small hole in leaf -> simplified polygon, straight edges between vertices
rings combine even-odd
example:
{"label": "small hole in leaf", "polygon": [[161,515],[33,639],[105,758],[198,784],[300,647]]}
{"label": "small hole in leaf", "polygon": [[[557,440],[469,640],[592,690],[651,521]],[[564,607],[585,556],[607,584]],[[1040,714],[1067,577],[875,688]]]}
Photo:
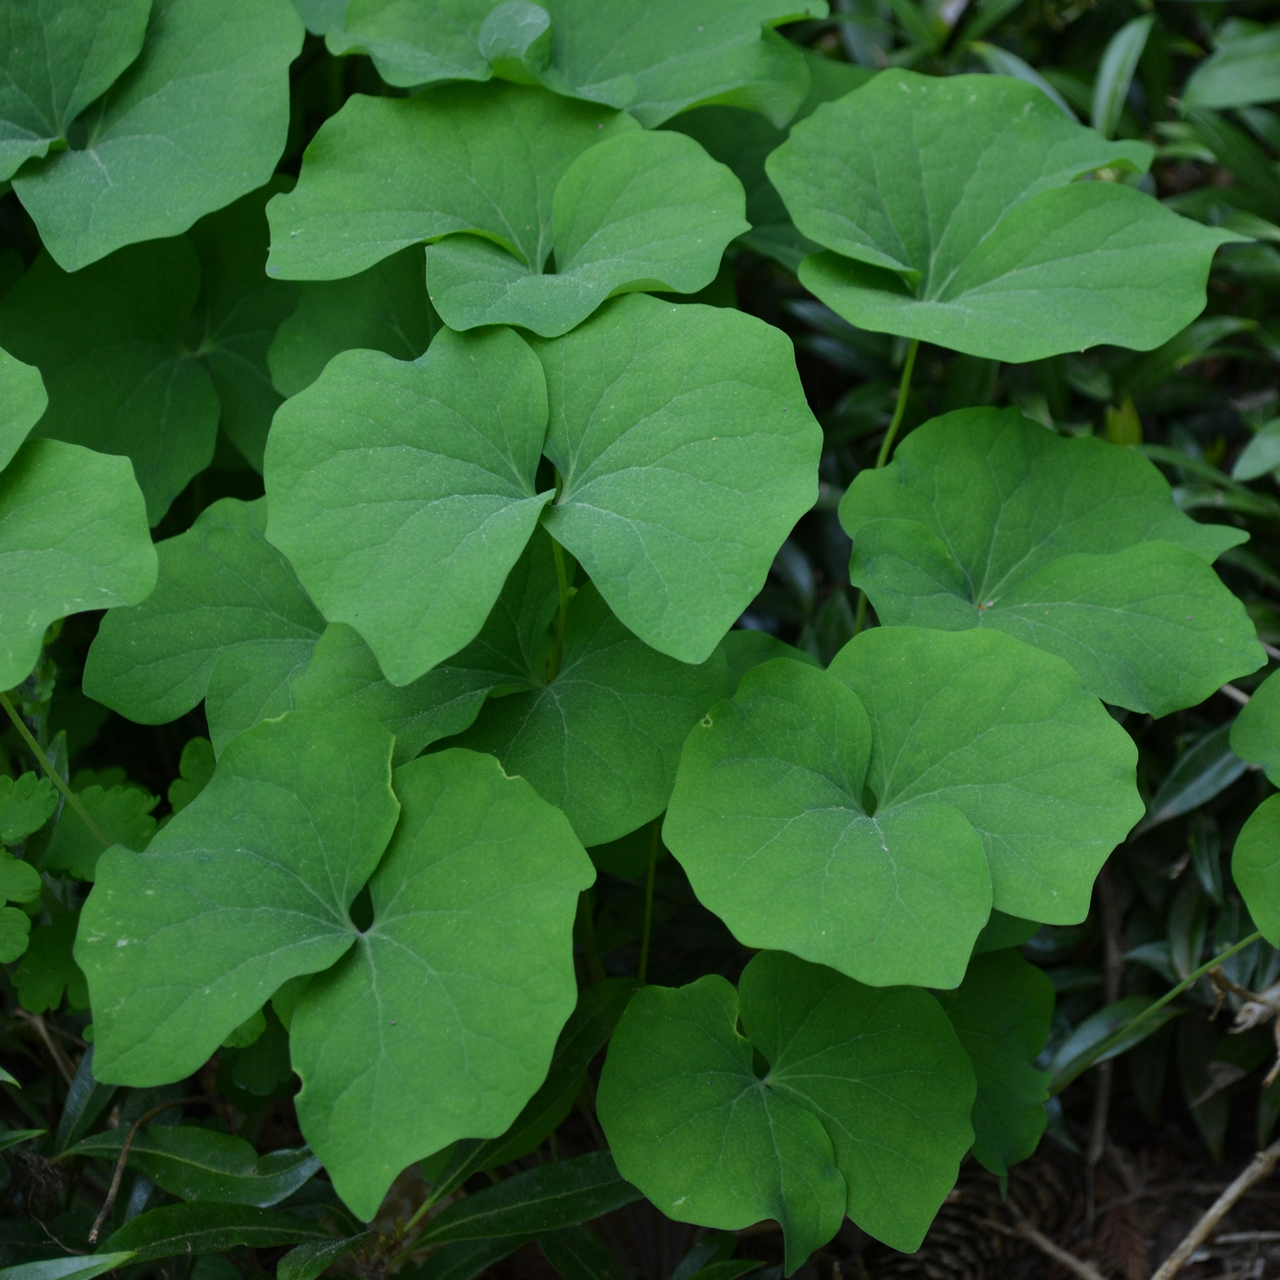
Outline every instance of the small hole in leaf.
{"label": "small hole in leaf", "polygon": [[356,897],[351,906],[349,913],[351,921],[361,933],[367,932],[374,922],[374,911],[370,891],[367,884]]}

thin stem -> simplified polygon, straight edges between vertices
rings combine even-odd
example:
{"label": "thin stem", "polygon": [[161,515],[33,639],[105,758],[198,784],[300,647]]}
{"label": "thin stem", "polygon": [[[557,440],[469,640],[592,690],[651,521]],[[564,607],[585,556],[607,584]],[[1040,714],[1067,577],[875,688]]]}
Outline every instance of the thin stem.
{"label": "thin stem", "polygon": [[37,761],[70,806],[104,847],[110,847],[113,843],[104,833],[88,812],[79,798],[62,779],[6,695],[0,691],[0,703]]}
{"label": "thin stem", "polygon": [[1134,1030],[1190,987],[1211,970],[1240,951],[1262,938],[1262,931],[1257,931],[1216,956],[1195,970],[1163,996],[1148,1006],[1122,1027],[1094,1045],[1084,1060],[1075,1064],[1069,1076],[1056,1078],[1050,1088],[1051,1094],[1057,1094],[1112,1048],[1124,1040]]}
{"label": "thin stem", "polygon": [[[875,469],[882,469],[888,462],[893,444],[905,413],[913,371],[920,343],[918,339],[911,339],[900,379],[893,415],[878,453]],[[864,629],[868,602],[865,591],[859,589],[858,593],[853,634],[858,635]]]}
{"label": "thin stem", "polygon": [[549,680],[554,680],[559,672],[563,659],[566,617],[569,598],[569,585],[563,550],[558,541],[552,536],[553,553],[559,593],[559,600],[548,672]]}
{"label": "thin stem", "polygon": [[641,983],[645,983],[650,947],[655,875],[655,871],[660,839],[660,821],[655,819],[652,825],[651,847],[648,865],[642,940],[637,977]]}

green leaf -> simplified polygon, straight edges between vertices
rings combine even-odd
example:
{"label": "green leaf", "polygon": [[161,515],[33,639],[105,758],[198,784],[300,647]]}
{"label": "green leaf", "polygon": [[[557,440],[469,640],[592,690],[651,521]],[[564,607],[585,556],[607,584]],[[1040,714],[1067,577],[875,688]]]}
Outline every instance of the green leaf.
{"label": "green leaf", "polygon": [[104,93],[141,51],[151,0],[97,0],[47,8],[37,0],[14,0],[0,16],[0,40],[4,61],[3,86],[0,90],[0,179],[8,179],[30,157],[45,157],[52,143],[65,142],[68,127],[94,99]]}
{"label": "green leaf", "polygon": [[1253,693],[1248,703],[1240,711],[1229,731],[1230,748],[1241,760],[1262,766],[1271,782],[1280,787],[1280,677],[1280,673],[1272,673]]}
{"label": "green leaf", "polygon": [[[156,829],[156,820],[149,815],[159,802],[158,797],[135,785],[115,786],[107,789],[94,783],[78,793],[81,802],[102,832],[113,842],[135,850],[143,850]],[[42,870],[64,872],[79,880],[94,881],[97,863],[104,850],[100,841],[70,806],[65,806],[48,846],[41,859]]]}
{"label": "green leaf", "polygon": [[216,765],[216,759],[210,739],[198,736],[191,739],[184,745],[179,762],[179,777],[170,784],[167,797],[173,812],[179,812],[194,800],[212,778]]}
{"label": "green leaf", "polygon": [[[261,1157],[246,1140],[194,1125],[152,1125],[138,1132],[131,1143],[127,1164],[165,1191],[184,1200],[269,1207],[290,1196],[312,1177],[321,1164],[307,1148],[274,1151]],[[86,1138],[63,1154],[91,1156],[116,1163],[129,1129],[125,1126]]]}
{"label": "green leaf", "polygon": [[617,135],[578,155],[556,187],[550,232],[541,238],[554,252],[555,274],[543,274],[543,262],[520,259],[492,241],[471,236],[451,236],[426,249],[427,284],[436,310],[452,329],[499,323],[522,326],[548,338],[570,331],[612,295],[644,289],[693,293],[709,284],[716,275],[725,245],[750,225],[744,221],[742,188],[729,169],[712,161],[695,141],[681,134],[640,132]]}
{"label": "green leaf", "polygon": [[86,1009],[90,1005],[85,977],[72,955],[80,913],[61,911],[54,914],[49,924],[36,927],[32,930],[27,950],[11,976],[18,993],[19,1004],[30,1013],[39,1014],[60,1009],[65,991],[72,1009]]}
{"label": "green leaf", "polygon": [[158,545],[160,572],[155,590],[136,608],[112,610],[103,621],[85,663],[84,692],[136,722],[154,724],[170,722],[204,700],[213,747],[219,753],[233,736],[261,720],[291,710],[290,680],[309,662],[325,623],[282,554],[265,539],[266,503],[221,499],[204,510],[189,530]]}
{"label": "green leaf", "polygon": [[1146,815],[1137,830],[1141,832],[1197,808],[1224,790],[1245,772],[1247,765],[1232,749],[1234,731],[1232,723],[1224,723],[1206,734],[1186,749],[1149,802]]}
{"label": "green leaf", "polygon": [[1006,1177],[1010,1166],[1032,1155],[1045,1128],[1049,1075],[1033,1065],[1047,1043],[1055,1000],[1053,984],[1042,970],[1024,960],[1016,950],[1006,949],[975,957],[958,990],[936,994],[972,1064],[978,1084],[972,1115],[975,1158],[998,1177]]}
{"label": "green leaf", "polygon": [[92,132],[84,149],[65,149],[14,175],[14,190],[35,221],[45,245],[64,270],[75,271],[126,244],[182,233],[199,217],[262,185],[269,179],[284,147],[289,120],[288,67],[302,45],[303,27],[288,0],[227,0],[211,7],[196,0],[153,0],[142,53],[106,93],[95,113]]}
{"label": "green leaf", "polygon": [[38,439],[25,442],[0,476],[0,576],[5,582],[5,615],[0,624],[0,689],[12,688],[29,674],[40,654],[44,631],[52,621],[78,611],[138,603],[151,591],[156,579],[156,554],[148,533],[143,501],[127,461],[59,441]]}
{"label": "green leaf", "polygon": [[1280,418],[1276,418],[1262,426],[1241,452],[1231,471],[1232,478],[1239,481],[1247,481],[1257,479],[1268,472],[1280,467]]}
{"label": "green leaf", "polygon": [[1232,857],[1232,876],[1256,925],[1272,945],[1280,945],[1280,797],[1272,796],[1257,808],[1245,824],[1237,838]]}
{"label": "green leaf", "polygon": [[1159,716],[1202,701],[1225,682],[1266,662],[1251,619],[1207,563],[1241,538],[1241,531],[1224,525],[1198,525],[1176,508],[1168,486],[1153,465],[1133,452],[1090,437],[1064,439],[1023,417],[1017,409],[956,411],[924,424],[903,441],[890,467],[861,472],[840,503],[841,522],[854,541],[851,580],[866,591],[882,623],[955,629],[995,628],[1066,660],[1092,693],[1110,703]]}
{"label": "green leaf", "polygon": [[1115,1058],[1143,1041],[1168,1022],[1182,1015],[1186,1010],[1173,1005],[1166,1005],[1142,1022],[1103,1053],[1095,1057],[1095,1046],[1132,1022],[1153,1003],[1153,997],[1136,995],[1122,998],[1085,1018],[1057,1047],[1049,1064],[1051,1074],[1050,1093],[1054,1096],[1089,1066]]}
{"label": "green leaf", "polygon": [[[634,998],[614,1035],[598,1091],[599,1114],[621,1169],[668,1217],[731,1230],[773,1217],[784,1227],[788,1272],[834,1233],[846,1212],[869,1233],[900,1250],[914,1251],[954,1180],[960,1159],[973,1140],[968,1118],[974,1095],[974,1081],[965,1056],[935,999],[919,989],[874,990],[783,953],[764,952],[747,964],[737,993],[716,975],[677,990],[647,987]],[[759,1078],[752,1064],[755,1050],[764,1056],[768,1072]],[[739,1015],[748,1040],[734,1029]]]}
{"label": "green leaf", "polygon": [[400,360],[416,360],[427,348],[440,324],[427,298],[423,254],[417,246],[408,247],[356,275],[341,280],[305,282],[296,287],[300,296],[295,311],[279,326],[266,356],[273,382],[283,396],[294,396],[317,379],[330,359],[346,349],[359,348],[382,351]]}
{"label": "green leaf", "polygon": [[545,1259],[564,1280],[626,1280],[630,1272],[592,1229],[582,1225],[576,1225],[538,1235],[538,1245]]}
{"label": "green leaf", "polygon": [[531,667],[526,673],[525,690],[490,700],[459,744],[495,755],[506,772],[526,778],[540,795],[565,813],[584,846],[613,841],[660,815],[668,804],[683,741],[696,721],[726,693],[726,663],[719,651],[697,667],[678,662],[644,645],[614,617],[593,584],[579,588],[566,613],[563,662],[553,680]]}
{"label": "green leaf", "polygon": [[265,1003],[287,978],[324,969],[340,957],[359,936],[348,909],[382,854],[399,810],[390,788],[391,735],[371,721],[353,714],[296,712],[248,730],[226,746],[213,779],[195,801],[171,819],[143,854],[113,846],[99,861],[97,883],[88,900],[75,955],[89,977],[95,1017],[95,1075],[105,1081],[143,1085],[178,1081],[198,1068],[230,1032]]}
{"label": "green leaf", "polygon": [[1064,923],[1084,918],[1095,870],[1139,815],[1132,742],[1061,661],[993,632],[953,633],[890,626],[864,633],[839,653],[828,673],[779,659],[747,672],[734,699],[712,708],[687,741],[664,828],[665,841],[684,867],[699,898],[749,947],[779,947],[872,984],[958,985],[992,905],[1025,917]]}
{"label": "green leaf", "polygon": [[559,497],[543,518],[547,528],[581,563],[618,619],[649,645],[684,662],[701,663],[762,587],[778,546],[815,499],[821,433],[804,399],[790,341],[781,332],[737,310],[667,303],[635,294],[615,300],[563,338],[533,343],[546,371],[550,413],[545,453],[563,478]]}
{"label": "green leaf", "polygon": [[[1019,362],[1107,343],[1146,350],[1157,346],[1189,323],[1205,307],[1204,285],[1213,251],[1235,235],[1178,218],[1152,199],[1121,183],[1072,181],[1104,166],[1145,169],[1152,155],[1145,143],[1109,142],[1071,121],[1034,86],[1008,76],[927,76],[892,69],[795,127],[789,140],[770,156],[766,169],[802,233],[829,249],[801,263],[800,282],[856,326],[931,341],[976,356]],[[877,162],[886,153],[910,159],[887,169]]]}
{"label": "green leaf", "polygon": [[602,1151],[553,1162],[514,1175],[493,1186],[463,1198],[437,1215],[417,1241],[424,1245],[529,1235],[582,1223],[640,1199],[642,1194],[621,1177],[609,1152]]}
{"label": "green leaf", "polygon": [[103,1250],[135,1249],[134,1261],[141,1262],[182,1255],[217,1253],[242,1245],[254,1248],[270,1248],[307,1241],[331,1239],[330,1235],[314,1223],[280,1210],[238,1205],[194,1202],[166,1206],[143,1213],[129,1221],[103,1243]]}
{"label": "green leaf", "polygon": [[23,1129],[21,1130],[11,1130],[0,1132],[0,1151],[7,1150],[24,1142],[32,1140],[46,1133],[45,1129]]}
{"label": "green leaf", "polygon": [[392,1181],[404,1167],[460,1138],[499,1135],[510,1125],[546,1074],[557,1034],[573,1007],[576,992],[571,937],[578,895],[594,879],[594,870],[563,815],[537,797],[526,781],[507,777],[493,758],[453,749],[421,758],[397,770],[394,783],[403,808],[394,837],[370,884],[374,922],[343,962],[309,982],[294,1012],[290,1030],[293,1066],[304,1082],[296,1102],[301,1126],[344,1200],[364,1219],[372,1219]]}
{"label": "green leaf", "polygon": [[92,1280],[108,1272],[124,1266],[135,1257],[135,1251],[121,1251],[56,1258],[12,1266],[5,1269],[6,1280]]}
{"label": "green leaf", "polygon": [[273,234],[268,272],[286,278],[317,280],[353,275],[404,247],[464,231],[487,238],[540,271],[551,249],[554,194],[561,179],[579,154],[620,132],[637,130],[631,118],[610,110],[553,96],[534,88],[504,84],[481,86],[461,84],[439,88],[405,99],[354,96],[324,124],[308,148],[295,192],[276,197],[267,208]]}
{"label": "green leaf", "polygon": [[730,696],[736,692],[742,678],[750,669],[774,658],[783,657],[814,667],[822,665],[811,654],[779,640],[767,632],[743,629],[735,629],[726,634],[721,644],[728,663],[728,691]]}
{"label": "green leaf", "polygon": [[1105,139],[1114,137],[1139,62],[1155,21],[1154,14],[1145,14],[1128,22],[1117,31],[1106,45],[1095,81],[1091,117],[1091,124]]}
{"label": "green leaf", "polygon": [[497,329],[466,336],[443,330],[420,360],[406,364],[377,351],[346,351],[328,364],[323,375],[278,412],[267,450],[268,536],[288,557],[328,620],[346,623],[362,634],[392,684],[407,684],[475,638],[552,493],[536,493],[535,475],[546,427],[546,393],[541,367],[525,345],[511,330]]}
{"label": "green leaf", "polygon": [[330,1265],[369,1237],[368,1232],[348,1237],[304,1244],[292,1250],[278,1261],[276,1273],[278,1280],[316,1280]]}
{"label": "green leaf", "polygon": [[3,404],[0,408],[0,469],[7,465],[32,428],[44,414],[48,401],[40,371],[16,359],[0,348],[0,392],[3,396]]}
{"label": "green leaf", "polygon": [[15,907],[3,906],[0,910],[0,963],[11,963],[23,955],[28,949],[31,930],[31,919],[25,912]]}
{"label": "green leaf", "polygon": [[200,263],[191,243],[183,238],[129,248],[72,275],[43,252],[0,302],[0,342],[42,370],[50,404],[38,427],[41,434],[109,453],[128,456],[146,499],[150,523],[157,523],[190,480],[211,462],[219,416],[219,398],[205,367],[180,342],[182,328],[195,305],[200,289]]}
{"label": "green leaf", "polygon": [[16,845],[41,828],[57,809],[59,797],[48,778],[28,771],[15,780],[7,775],[0,777],[0,844]]}
{"label": "green leaf", "polygon": [[5,851],[0,853],[0,902],[6,901],[24,903],[33,901],[39,897],[42,891],[42,883],[38,870],[30,863],[17,858]]}
{"label": "green leaf", "polygon": [[1041,929],[1038,922],[1030,921],[994,910],[976,941],[973,955],[978,956],[990,952],[1020,946],[1033,937]]}
{"label": "green leaf", "polygon": [[432,1252],[416,1274],[416,1280],[472,1280],[524,1245],[527,1241],[520,1237],[492,1240],[468,1241],[446,1245]]}
{"label": "green leaf", "polygon": [[1198,65],[1187,80],[1182,99],[1183,110],[1201,108],[1231,108],[1280,99],[1280,26],[1273,25],[1221,44],[1213,54]]}

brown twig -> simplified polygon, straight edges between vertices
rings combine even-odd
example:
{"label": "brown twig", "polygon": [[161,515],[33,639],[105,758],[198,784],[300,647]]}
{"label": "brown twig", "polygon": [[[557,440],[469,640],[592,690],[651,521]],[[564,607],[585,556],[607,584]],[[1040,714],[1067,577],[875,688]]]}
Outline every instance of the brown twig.
{"label": "brown twig", "polygon": [[1062,1248],[1042,1233],[1027,1223],[1021,1221],[1014,1228],[993,1220],[988,1224],[1001,1234],[1024,1240],[1083,1280],[1107,1280],[1094,1266]]}
{"label": "brown twig", "polygon": [[114,1207],[131,1147],[138,1132],[142,1126],[164,1112],[177,1107],[199,1103],[208,1103],[209,1099],[199,1096],[165,1102],[147,1111],[132,1124],[122,1146],[105,1201],[88,1235],[88,1243],[96,1245],[100,1230]]}
{"label": "brown twig", "polygon": [[12,1011],[22,1021],[34,1028],[50,1054],[57,1069],[69,1086],[74,1082],[75,1070],[65,1053],[52,1037],[49,1028],[41,1016],[31,1014],[22,1008],[16,1008]]}
{"label": "brown twig", "polygon": [[1218,1224],[1250,1187],[1268,1177],[1280,1159],[1280,1139],[1255,1155],[1248,1167],[1232,1182],[1200,1219],[1189,1233],[1153,1275],[1151,1280],[1171,1280],[1184,1266],[1198,1247],[1212,1234]]}

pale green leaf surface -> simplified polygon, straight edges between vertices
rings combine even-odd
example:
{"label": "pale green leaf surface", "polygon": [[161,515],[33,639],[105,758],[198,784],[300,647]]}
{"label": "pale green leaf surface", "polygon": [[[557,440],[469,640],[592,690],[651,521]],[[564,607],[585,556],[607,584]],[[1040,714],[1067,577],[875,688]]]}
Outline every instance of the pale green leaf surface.
{"label": "pale green leaf surface", "polygon": [[737,1033],[738,994],[723,978],[711,974],[681,989],[648,986],[634,996],[612,1039],[597,1095],[598,1114],[621,1172],[669,1218],[727,1230],[741,1229],[763,1219],[776,1219],[784,1231],[788,1272],[833,1236],[844,1217],[846,1184],[836,1165],[831,1139],[816,1115],[780,1091],[768,1088],[754,1073],[752,1044]]}
{"label": "pale green leaf surface", "polygon": [[363,716],[298,712],[250,729],[226,746],[213,779],[196,800],[175,816],[142,854],[115,845],[101,857],[76,944],[76,957],[89,978],[95,1017],[95,1073],[99,1079],[143,1085],[177,1081],[198,1068],[227,1036],[291,977],[324,969],[341,956],[358,936],[348,909],[382,854],[399,809],[390,787],[391,734]]}
{"label": "pale green leaf surface", "polygon": [[864,794],[871,751],[871,726],[860,700],[839,680],[822,670],[779,658],[747,672],[734,698],[713,708],[692,731],[685,746],[664,828],[665,841],[684,867],[698,896],[749,947],[784,949],[877,986],[907,982],[938,986],[959,984],[974,940],[991,910],[991,883],[981,841],[964,817],[944,802],[881,806],[869,815]]}
{"label": "pale green leaf surface", "polygon": [[1221,45],[1213,54],[1198,65],[1188,79],[1183,95],[1183,109],[1214,108],[1231,108],[1280,99],[1280,26],[1272,26]]}
{"label": "pale green leaf surface", "polygon": [[0,777],[0,843],[12,846],[37,830],[52,816],[58,805],[59,797],[50,780],[33,772],[26,772],[17,779],[8,776]]}
{"label": "pale green leaf surface", "polygon": [[494,1137],[506,1129],[544,1078],[560,1028],[573,1010],[577,991],[572,959],[572,927],[579,892],[591,883],[595,872],[563,815],[537,797],[525,781],[507,777],[493,758],[453,749],[425,757],[398,769],[394,783],[404,809],[392,841],[370,884],[375,920],[348,958],[309,983],[294,1012],[290,1030],[293,1066],[304,1082],[297,1103],[301,1127],[343,1198],[361,1218],[372,1219],[392,1181],[405,1166],[463,1137]]}
{"label": "pale green leaf surface", "polygon": [[6,466],[46,409],[48,401],[39,369],[18,360],[0,348],[0,468]]}
{"label": "pale green leaf surface", "polygon": [[553,199],[558,183],[578,154],[619,132],[637,129],[631,118],[603,107],[567,100],[524,85],[459,85],[436,88],[405,100],[354,95],[321,128],[307,150],[296,190],[272,200],[268,213],[273,235],[268,271],[283,278],[320,280],[352,275],[406,247],[462,231],[487,237],[540,271],[551,249]]}
{"label": "pale green leaf surface", "polygon": [[1256,925],[1273,946],[1280,946],[1280,796],[1273,795],[1261,804],[1250,817],[1237,838],[1232,858],[1232,876]]}
{"label": "pale green leaf surface", "polygon": [[854,542],[851,580],[866,591],[883,624],[957,629],[995,628],[1065,659],[1093,693],[1107,702],[1160,716],[1201,701],[1226,681],[1255,669],[1265,661],[1250,618],[1206,562],[1240,539],[1241,531],[1223,525],[1198,525],[1175,507],[1170,490],[1153,465],[1133,452],[1087,437],[1066,440],[1010,410],[972,409],[945,414],[916,430],[902,443],[890,467],[858,476],[840,505],[841,520]]}
{"label": "pale green leaf surface", "polygon": [[42,890],[42,883],[38,870],[31,864],[3,850],[0,854],[0,901],[24,903],[32,901],[39,897]]}
{"label": "pale green leaf surface", "polygon": [[1229,732],[1231,749],[1240,759],[1262,766],[1272,784],[1280,785],[1280,680],[1274,672],[1253,693],[1247,705],[1241,709]]}
{"label": "pale green leaf surface", "polygon": [[1025,961],[1015,949],[1002,949],[975,957],[959,989],[935,993],[971,1062],[978,1085],[972,1115],[975,1159],[999,1177],[1007,1177],[1010,1166],[1033,1154],[1045,1129],[1049,1074],[1034,1067],[1047,1042],[1055,1003],[1053,984],[1043,970]]}
{"label": "pale green leaf surface", "polygon": [[957,808],[981,836],[990,868],[996,909],[1048,923],[1072,923],[1085,918],[1096,870],[1143,813],[1134,780],[1136,754],[1132,739],[1084,688],[1066,663],[994,631],[950,633],[885,626],[859,636],[839,653],[829,669],[855,691],[867,710],[873,731],[868,783],[881,808],[923,799]]}
{"label": "pale green leaf surface", "polygon": [[135,1256],[135,1251],[124,1250],[108,1252],[100,1252],[94,1255],[75,1255],[16,1265],[5,1269],[5,1280],[91,1280],[108,1272],[124,1266]]}
{"label": "pale green leaf surface", "polygon": [[463,336],[443,329],[421,360],[405,364],[379,352],[349,351],[332,360],[321,377],[278,412],[267,450],[268,538],[287,555],[326,618],[356,628],[393,684],[409,683],[475,638],[552,493],[535,493],[535,475],[546,428],[546,390],[541,368],[527,346],[510,329]]}
{"label": "pale green leaf surface", "polygon": [[341,280],[305,282],[298,287],[300,296],[296,309],[279,327],[266,355],[272,381],[282,396],[294,396],[317,379],[330,359],[345,349],[360,348],[382,351],[400,360],[415,360],[426,350],[440,325],[427,298],[422,249],[414,245],[353,276]]}
{"label": "pale green leaf surface", "polygon": [[38,659],[45,628],[56,619],[76,612],[137,603],[149,593],[156,580],[156,553],[150,539],[143,501],[128,461],[55,440],[38,439],[26,441],[0,476],[0,578],[5,584],[0,610],[0,689],[12,688],[27,676]]}
{"label": "pale green leaf surface", "polygon": [[82,0],[78,3],[47,5],[39,0],[11,0],[0,11],[0,47],[4,73],[0,78],[0,179],[9,179],[28,157],[45,157],[52,142],[65,140],[68,127],[90,102],[104,93],[140,52],[152,0]]}
{"label": "pale green leaf surface", "polygon": [[699,717],[726,693],[727,666],[718,650],[700,666],[687,665],[649,648],[616,619],[592,584],[579,587],[566,616],[563,663],[553,681],[532,667],[525,672],[525,690],[491,700],[458,745],[495,755],[506,772],[526,778],[540,795],[565,813],[584,846],[613,841],[658,816],[667,807],[684,739]]}
{"label": "pale green leaf surface", "polygon": [[23,955],[28,948],[31,929],[31,920],[27,913],[15,907],[7,906],[0,906],[0,963],[11,963]]}
{"label": "pale green leaf surface", "polygon": [[1114,137],[1139,62],[1155,21],[1154,14],[1144,14],[1125,23],[1111,38],[1105,47],[1095,80],[1091,116],[1091,125],[1106,138]]}
{"label": "pale green leaf surface", "polygon": [[72,275],[43,252],[0,301],[0,343],[22,360],[40,367],[50,404],[39,424],[39,434],[130,458],[147,503],[150,522],[156,524],[188,482],[212,460],[220,409],[216,390],[203,365],[181,343],[182,330],[200,291],[200,262],[190,243],[182,238],[129,248]]}
{"label": "pale green leaf surface", "polygon": [[349,0],[293,0],[294,6],[309,32],[319,35],[325,35],[330,29],[340,28],[349,4]]}
{"label": "pale green leaf surface", "polygon": [[[79,799],[99,828],[112,842],[137,851],[144,849],[156,828],[156,820],[150,815],[160,799],[139,787],[131,785],[106,788],[94,783],[79,792]],[[101,842],[70,806],[64,806],[50,842],[40,860],[43,870],[64,872],[79,880],[94,881],[97,863],[104,850]]]}
{"label": "pale green leaf surface", "polygon": [[790,342],[782,333],[737,310],[662,302],[642,294],[616,299],[570,335],[533,344],[545,368],[550,409],[546,453],[564,481],[559,497],[543,518],[547,528],[582,564],[617,617],[647,644],[684,662],[702,662],[762,586],[779,544],[815,499],[821,432],[804,399]]}
{"label": "pale green leaf surface", "polygon": [[155,590],[138,607],[111,611],[103,621],[85,662],[85,693],[138,723],[160,724],[175,719],[205,699],[211,739],[219,753],[230,737],[260,720],[292,709],[290,681],[308,662],[325,624],[283,556],[265,539],[266,503],[221,499],[202,512],[190,530],[159,544],[160,576]]}
{"label": "pale green leaf surface", "polygon": [[[1152,155],[1145,143],[1109,142],[1070,120],[1035,87],[1008,76],[933,77],[891,70],[801,123],[766,165],[800,232],[830,249],[801,263],[801,283],[859,327],[927,340],[981,357],[1023,362],[1104,342],[1150,350],[1184,327],[1204,308],[1204,282],[1215,247],[1235,236],[1178,218],[1159,203],[1122,184],[1072,180],[1107,165],[1145,169]],[[876,161],[886,153],[902,155],[905,163],[886,169]]]}
{"label": "pale green leaf surface", "polygon": [[954,1185],[958,1165],[973,1138],[969,1120],[975,1085],[963,1052],[933,996],[912,988],[872,989],[782,952],[765,952],[745,967],[739,986],[744,1030],[771,1065],[765,1084],[816,1114],[832,1139],[836,1161],[847,1186],[847,1214],[865,1230],[900,1251],[917,1249],[940,1204]]}
{"label": "pale green leaf surface", "polygon": [[[180,1199],[270,1207],[294,1193],[321,1167],[319,1161],[306,1148],[277,1150],[261,1156],[245,1139],[190,1124],[186,1125],[151,1125],[138,1132],[130,1147],[127,1165]],[[125,1126],[89,1136],[68,1150],[66,1154],[91,1156],[115,1163],[129,1129]]]}
{"label": "pale green leaf surface", "polygon": [[725,245],[750,226],[744,221],[742,187],[729,169],[711,160],[695,141],[677,132],[632,132],[613,137],[579,155],[556,186],[550,240],[554,251],[555,273],[543,275],[539,261],[524,263],[500,246],[473,236],[452,236],[427,248],[426,271],[431,300],[445,322],[456,330],[497,323],[518,325],[552,338],[576,326],[612,294],[647,289],[694,293],[715,278]]}
{"label": "pale green leaf surface", "polygon": [[1241,452],[1232,468],[1231,474],[1233,479],[1244,481],[1254,480],[1270,471],[1280,468],[1280,418],[1276,418],[1262,426]]}
{"label": "pale green leaf surface", "polygon": [[182,233],[198,218],[268,181],[284,148],[289,118],[289,65],[302,47],[303,27],[289,0],[223,0],[213,6],[201,0],[153,0],[143,51],[100,101],[86,147],[61,151],[15,175],[14,188],[55,260],[72,272],[126,244]]}

